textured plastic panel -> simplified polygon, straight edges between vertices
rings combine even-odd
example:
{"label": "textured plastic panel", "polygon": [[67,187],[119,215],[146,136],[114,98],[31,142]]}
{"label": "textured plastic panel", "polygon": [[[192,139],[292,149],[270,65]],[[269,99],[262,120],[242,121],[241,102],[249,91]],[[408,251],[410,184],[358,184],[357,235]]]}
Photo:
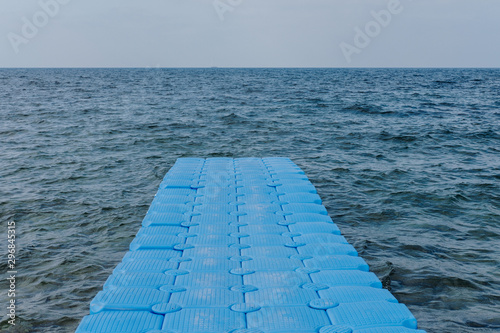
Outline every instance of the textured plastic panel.
{"label": "textured plastic panel", "polygon": [[312,243],[338,243],[349,244],[343,236],[341,236],[329,233],[312,233],[310,234],[305,234],[294,238],[295,241],[309,244]]}
{"label": "textured plastic panel", "polygon": [[404,305],[398,303],[389,291],[381,289],[382,284],[343,236],[321,203],[321,199],[303,171],[289,159],[269,157],[265,158],[180,158],[166,174],[134,240],[130,243],[130,249],[90,305],[90,314],[82,320],[76,333],[350,333],[424,333],[416,329],[416,320]]}
{"label": "textured plastic panel", "polygon": [[298,287],[291,287],[289,288],[265,288],[250,292],[245,294],[245,302],[257,304],[263,306],[292,305],[298,306],[306,304],[319,297],[315,291]]}
{"label": "textured plastic panel", "polygon": [[424,333],[426,332],[422,330],[418,330],[410,329],[405,327],[397,326],[398,327],[395,326],[391,327],[379,327],[364,329],[359,329],[352,331],[355,333]]}
{"label": "textured plastic panel", "polygon": [[165,250],[146,250],[130,251],[125,254],[123,261],[133,259],[154,259],[169,260],[173,258],[181,256],[182,252],[174,250],[167,249]]}
{"label": "textured plastic panel", "polygon": [[318,194],[296,192],[298,193],[294,193],[284,194],[278,198],[280,201],[286,203],[309,203],[320,204],[322,203],[321,199]]}
{"label": "textured plastic panel", "polygon": [[145,332],[149,330],[160,329],[163,321],[163,316],[158,315],[147,312],[131,311],[108,311],[84,317],[76,332],[77,333],[130,333]]}
{"label": "textured plastic panel", "polygon": [[178,333],[215,333],[230,332],[236,329],[241,329],[246,327],[245,314],[235,312],[227,308],[187,308],[174,313],[166,314],[163,325],[163,330],[168,332],[169,330]]}
{"label": "textured plastic panel", "polygon": [[189,229],[181,226],[152,226],[150,227],[145,227],[141,228],[137,234],[137,236],[156,235],[172,235],[176,236],[180,233],[187,232],[188,230]]}
{"label": "textured plastic panel", "polygon": [[150,311],[155,304],[168,303],[170,297],[170,293],[149,288],[120,288],[116,289],[107,289],[109,290],[99,292],[90,305],[90,313],[97,313],[106,310],[125,310]]}
{"label": "textured plastic panel", "polygon": [[195,198],[193,196],[179,195],[170,195],[166,194],[164,195],[156,195],[154,199],[152,205],[161,204],[184,204],[193,203]]}
{"label": "textured plastic panel", "polygon": [[263,234],[259,235],[254,235],[240,239],[241,244],[248,244],[252,246],[275,246],[279,245],[283,246],[291,241],[290,237],[286,237],[281,235],[267,234]]}
{"label": "textured plastic panel", "polygon": [[169,235],[146,235],[137,237],[131,242],[130,246],[130,250],[133,251],[141,249],[174,249],[175,244],[184,243],[185,239],[177,236]]}
{"label": "textured plastic panel", "polygon": [[326,209],[323,205],[311,203],[290,203],[282,206],[283,211],[288,212],[295,213],[293,214],[303,213],[307,213],[327,215],[327,213]]}
{"label": "textured plastic panel", "polygon": [[252,274],[246,275],[243,277],[244,283],[255,286],[259,288],[272,287],[296,287],[304,283],[311,282],[308,275],[294,271],[259,271]]}
{"label": "textured plastic panel", "polygon": [[397,303],[397,300],[395,298],[388,290],[370,287],[350,286],[346,287],[334,287],[323,290],[318,291],[321,298],[333,300],[339,303],[364,302],[368,302],[377,301],[383,300]]}
{"label": "textured plastic panel", "polygon": [[277,189],[277,193],[280,194],[285,194],[303,192],[315,194],[317,193],[315,187],[311,184],[303,184],[295,185],[297,184],[292,184],[290,185],[286,185],[278,186]]}
{"label": "textured plastic panel", "polygon": [[280,235],[284,233],[289,231],[289,229],[285,226],[280,225],[276,224],[266,224],[264,225],[248,225],[240,227],[240,230],[245,233],[253,235],[270,234],[276,234]]}
{"label": "textured plastic panel", "polygon": [[189,289],[186,291],[172,294],[170,302],[178,304],[184,308],[200,307],[204,308],[209,307],[227,307],[230,305],[237,303],[242,303],[244,300],[243,293],[224,288],[202,288],[197,289]]}
{"label": "textured plastic panel", "polygon": [[211,245],[213,246],[218,245],[229,246],[229,245],[234,243],[236,240],[228,235],[214,234],[210,235],[199,235],[196,237],[192,237],[187,239],[186,242],[187,244],[200,245],[206,245],[210,246]]}
{"label": "textured plastic panel", "polygon": [[273,193],[269,193],[271,194],[248,194],[242,195],[238,197],[238,202],[244,203],[249,205],[267,203],[274,203],[279,201],[277,194]]}
{"label": "textured plastic panel", "polygon": [[298,248],[299,253],[301,254],[313,256],[336,255],[346,255],[357,256],[357,252],[352,245],[348,244],[334,243],[315,243],[311,244],[307,244],[304,246]]}
{"label": "textured plastic panel", "polygon": [[370,272],[366,272],[355,270],[335,270],[333,271],[322,271],[315,273],[311,274],[311,278],[314,283],[321,283],[326,284],[330,286],[368,286],[378,288],[382,288],[382,284],[375,274]]}
{"label": "textured plastic panel", "polygon": [[190,227],[189,230],[191,232],[200,235],[214,234],[225,235],[238,232],[238,228],[236,225],[222,224],[205,224],[201,225],[198,225]]}
{"label": "textured plastic panel", "polygon": [[264,186],[253,185],[249,186],[242,186],[237,188],[237,193],[240,194],[272,194],[276,193],[276,190],[272,187],[270,187],[266,185]]}
{"label": "textured plastic panel", "polygon": [[160,188],[162,189],[181,188],[186,189],[190,189],[192,184],[193,184],[193,181],[188,179],[167,179],[160,184]]}
{"label": "textured plastic panel", "polygon": [[311,268],[317,268],[321,270],[347,270],[351,269],[355,270],[368,271],[369,267],[363,259],[359,257],[343,255],[339,255],[335,256],[317,256],[310,259],[304,260],[304,266]]}
{"label": "textured plastic panel", "polygon": [[167,275],[160,273],[132,273],[127,272],[123,273],[116,273],[110,276],[104,285],[104,289],[116,287],[131,287],[154,288],[158,288],[164,285],[169,285],[174,283],[175,277]]}
{"label": "textured plastic panel", "polygon": [[264,307],[258,311],[252,312],[247,314],[247,322],[248,328],[252,328],[259,329],[265,332],[289,332],[291,333],[316,332],[318,328],[329,324],[330,322],[325,312],[312,309],[306,306],[291,306],[289,307],[275,306],[273,307]]}
{"label": "textured plastic panel", "polygon": [[213,213],[209,214],[206,214],[193,216],[191,220],[193,223],[197,223],[201,225],[208,224],[223,224],[236,223],[238,222],[238,218],[239,217],[226,214],[218,214]]}
{"label": "textured plastic panel", "polygon": [[149,212],[145,217],[142,223],[143,226],[145,227],[157,225],[175,225],[180,226],[182,222],[189,221],[189,217],[185,215],[176,213],[165,213]]}
{"label": "textured plastic panel", "polygon": [[223,214],[229,214],[237,210],[237,206],[236,205],[222,204],[215,204],[209,203],[211,204],[204,204],[197,206],[194,207],[194,213],[198,213]]}
{"label": "textured plastic panel", "polygon": [[283,258],[287,258],[298,253],[295,249],[283,246],[253,246],[249,248],[241,250],[242,255],[253,257],[264,257]]}
{"label": "textured plastic panel", "polygon": [[333,223],[321,222],[305,222],[301,223],[297,223],[289,225],[290,232],[297,232],[302,234],[321,233],[330,233],[340,235],[340,231],[338,227]]}
{"label": "textured plastic panel", "polygon": [[382,301],[383,302],[366,302],[341,304],[337,307],[327,310],[328,315],[332,323],[338,325],[340,324],[349,326],[353,328],[362,328],[379,325],[380,326],[401,326],[413,329],[417,329],[417,324],[416,320],[407,308],[407,307],[402,304]]}
{"label": "textured plastic panel", "polygon": [[279,204],[265,203],[255,203],[253,204],[246,204],[239,206],[239,211],[248,214],[275,214],[276,212],[281,210],[281,206]]}
{"label": "textured plastic panel", "polygon": [[230,260],[224,257],[220,258],[196,258],[192,260],[185,262],[180,263],[180,269],[183,269],[191,271],[230,271],[231,269],[240,268],[240,264],[238,261]]}
{"label": "textured plastic panel", "polygon": [[327,215],[320,214],[316,213],[295,213],[291,215],[286,217],[287,221],[299,223],[300,222],[326,222],[333,223],[332,219]]}
{"label": "textured plastic panel", "polygon": [[147,212],[153,213],[151,212],[162,214],[184,214],[188,212],[192,211],[192,209],[191,205],[185,204],[165,204],[158,202],[160,201],[155,200],[153,204],[151,205],[149,211]]}
{"label": "textured plastic panel", "polygon": [[240,251],[239,249],[233,247],[223,246],[194,246],[194,248],[184,250],[184,256],[195,258],[196,257],[200,258],[207,257],[217,257],[230,258],[228,257],[239,255]]}
{"label": "textured plastic panel", "polygon": [[235,285],[241,284],[241,277],[236,275],[231,274],[227,271],[213,272],[205,272],[201,271],[199,272],[192,272],[188,274],[177,277],[175,284],[179,286],[211,287],[218,288],[229,288]]}
{"label": "textured plastic panel", "polygon": [[251,212],[252,213],[247,213],[247,215],[241,216],[239,217],[239,221],[243,223],[245,223],[249,225],[255,225],[264,224],[275,225],[281,222],[285,221],[285,220],[284,216],[276,215],[277,214],[271,212],[267,213],[260,214]]}
{"label": "textured plastic panel", "polygon": [[285,258],[281,258],[278,260],[275,258],[257,257],[247,261],[242,262],[242,267],[247,269],[260,270],[289,270],[293,271],[298,268],[303,267],[302,261],[295,259]]}
{"label": "textured plastic panel", "polygon": [[114,273],[127,272],[142,272],[155,273],[164,272],[169,269],[177,268],[178,264],[167,260],[151,259],[130,259],[121,263],[115,268]]}
{"label": "textured plastic panel", "polygon": [[162,189],[160,184],[160,187],[155,197],[168,196],[174,195],[176,196],[180,196],[185,195],[183,196],[188,196],[196,194],[196,189],[186,188],[166,189]]}

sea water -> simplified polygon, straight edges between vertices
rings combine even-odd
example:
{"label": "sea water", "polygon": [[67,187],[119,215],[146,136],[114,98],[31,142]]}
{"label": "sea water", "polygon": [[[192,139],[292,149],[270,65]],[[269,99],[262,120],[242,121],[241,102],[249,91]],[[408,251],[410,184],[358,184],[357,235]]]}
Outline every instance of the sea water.
{"label": "sea water", "polygon": [[[1,244],[7,244],[7,224],[16,222],[16,332],[72,332],[89,310],[89,304],[127,250],[165,173],[179,157],[211,157],[288,156],[308,174],[334,221],[389,290],[415,314],[421,327],[429,332],[492,332],[500,330],[500,69],[156,69],[0,69],[0,198]],[[7,313],[9,280],[0,282],[1,330],[9,329]],[[1,273],[7,272],[7,246],[2,246]]]}

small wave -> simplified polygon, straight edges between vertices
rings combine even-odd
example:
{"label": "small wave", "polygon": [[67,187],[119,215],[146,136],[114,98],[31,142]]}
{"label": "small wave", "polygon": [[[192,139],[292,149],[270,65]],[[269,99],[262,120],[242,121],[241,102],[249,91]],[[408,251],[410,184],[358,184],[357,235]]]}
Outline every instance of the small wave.
{"label": "small wave", "polygon": [[350,171],[349,169],[340,167],[336,167],[338,168],[334,168],[330,170],[331,172],[340,173],[349,173]]}
{"label": "small wave", "polygon": [[361,104],[353,104],[353,105],[346,107],[341,110],[346,111],[353,111],[366,114],[391,114],[396,112],[389,110],[385,110],[378,106],[373,105]]}
{"label": "small wave", "polygon": [[468,138],[472,138],[472,139],[476,138],[487,139],[493,139],[498,140],[500,139],[500,135],[499,133],[492,130],[488,130],[484,131],[481,131],[477,132],[469,133],[465,136]]}
{"label": "small wave", "polygon": [[456,81],[446,80],[436,80],[432,82],[439,85],[449,85],[458,83]]}
{"label": "small wave", "polygon": [[220,117],[220,118],[224,123],[225,124],[229,125],[242,124],[248,123],[248,120],[244,117],[238,115],[234,113],[232,113],[225,115]]}
{"label": "small wave", "polygon": [[307,102],[316,103],[320,103],[324,102],[324,99],[320,98],[307,98],[306,100]]}
{"label": "small wave", "polygon": [[417,141],[418,139],[419,138],[414,135],[406,135],[402,134],[398,135],[391,134],[385,131],[384,131],[380,133],[379,138],[380,140],[385,141],[389,141],[402,142],[407,143]]}
{"label": "small wave", "polygon": [[259,93],[264,92],[264,89],[259,87],[249,87],[245,89],[245,93],[251,94],[255,93]]}

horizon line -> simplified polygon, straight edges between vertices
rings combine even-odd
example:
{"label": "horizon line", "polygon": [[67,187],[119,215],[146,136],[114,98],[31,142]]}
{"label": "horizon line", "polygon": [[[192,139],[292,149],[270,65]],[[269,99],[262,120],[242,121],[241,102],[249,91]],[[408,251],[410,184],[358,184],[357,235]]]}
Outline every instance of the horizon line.
{"label": "horizon line", "polygon": [[69,66],[59,67],[41,66],[37,67],[33,66],[34,67],[0,67],[0,69],[152,69],[150,70],[157,69],[500,69],[500,67],[441,67],[437,66],[433,67],[417,67],[419,66],[411,67],[389,67],[391,66],[375,67],[362,66],[360,67],[323,67],[319,66],[317,67],[313,66],[309,67],[240,67],[213,66],[209,67],[202,66],[180,67],[145,67],[141,66],[137,67],[132,66],[116,67],[109,67],[99,66],[93,67],[89,66],[77,67]]}

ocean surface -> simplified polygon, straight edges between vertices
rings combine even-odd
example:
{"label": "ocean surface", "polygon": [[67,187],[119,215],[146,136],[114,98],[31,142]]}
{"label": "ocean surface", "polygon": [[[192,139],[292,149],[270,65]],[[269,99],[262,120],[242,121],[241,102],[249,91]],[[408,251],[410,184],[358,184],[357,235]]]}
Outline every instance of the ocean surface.
{"label": "ocean surface", "polygon": [[163,177],[178,157],[209,157],[288,156],[304,170],[318,190],[332,218],[382,281],[415,315],[421,328],[430,332],[500,332],[500,70],[482,69],[150,69],[0,69],[0,212],[2,253],[0,290],[1,332],[9,332],[6,318],[7,294],[7,223],[15,220],[17,237],[17,326],[12,332],[73,332],[89,308],[89,304],[129,247]]}

